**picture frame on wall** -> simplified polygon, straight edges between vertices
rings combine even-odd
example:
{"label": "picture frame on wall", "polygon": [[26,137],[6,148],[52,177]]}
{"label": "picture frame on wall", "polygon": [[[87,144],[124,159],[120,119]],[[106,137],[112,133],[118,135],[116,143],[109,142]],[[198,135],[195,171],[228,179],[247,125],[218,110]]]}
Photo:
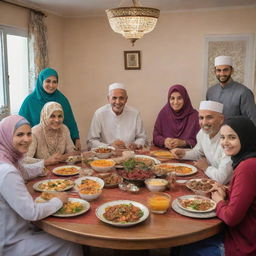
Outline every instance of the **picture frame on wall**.
{"label": "picture frame on wall", "polygon": [[140,51],[124,51],[124,64],[125,70],[137,70],[141,69],[141,56]]}

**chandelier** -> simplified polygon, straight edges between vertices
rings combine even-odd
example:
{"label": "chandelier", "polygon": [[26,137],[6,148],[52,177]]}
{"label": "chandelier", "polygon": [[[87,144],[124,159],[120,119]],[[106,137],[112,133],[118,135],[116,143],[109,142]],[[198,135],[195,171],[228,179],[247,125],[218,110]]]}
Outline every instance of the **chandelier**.
{"label": "chandelier", "polygon": [[128,7],[120,7],[106,10],[107,16],[111,27],[114,32],[122,34],[125,38],[130,40],[133,46],[135,41],[143,37],[144,34],[151,32],[154,28],[157,22],[157,20],[160,14],[160,10],[154,8],[144,7],[138,6],[138,0],[132,0],[134,6]]}

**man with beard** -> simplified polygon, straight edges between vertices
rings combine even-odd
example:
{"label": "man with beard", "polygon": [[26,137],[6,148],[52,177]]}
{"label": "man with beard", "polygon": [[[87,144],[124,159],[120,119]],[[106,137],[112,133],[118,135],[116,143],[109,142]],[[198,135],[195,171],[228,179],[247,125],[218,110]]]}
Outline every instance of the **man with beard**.
{"label": "man with beard", "polygon": [[224,105],[223,113],[225,117],[232,116],[245,116],[250,118],[256,126],[256,110],[253,92],[245,86],[239,83],[232,80],[231,76],[234,71],[232,58],[229,56],[219,56],[215,58],[215,74],[219,82],[219,83],[211,87],[207,90],[206,99],[219,102]]}
{"label": "man with beard", "polygon": [[145,145],[146,141],[146,134],[141,118],[140,113],[134,108],[126,105],[128,98],[127,92],[124,85],[120,83],[114,83],[109,86],[107,99],[109,104],[106,105],[98,109],[94,114],[89,132],[87,142],[88,147],[91,148],[110,145],[118,149],[125,149],[127,148],[132,150],[141,148]]}
{"label": "man with beard", "polygon": [[199,122],[201,129],[198,133],[196,139],[197,139],[197,143],[194,148],[189,150],[177,148],[172,150],[171,151],[175,158],[179,159],[190,160],[194,160],[194,165],[205,172],[206,175],[212,179],[222,184],[227,184],[232,176],[232,162],[230,157],[225,155],[223,149],[220,144],[220,129],[224,121],[224,115],[222,114],[223,108],[223,104],[213,101],[201,101],[199,109]]}

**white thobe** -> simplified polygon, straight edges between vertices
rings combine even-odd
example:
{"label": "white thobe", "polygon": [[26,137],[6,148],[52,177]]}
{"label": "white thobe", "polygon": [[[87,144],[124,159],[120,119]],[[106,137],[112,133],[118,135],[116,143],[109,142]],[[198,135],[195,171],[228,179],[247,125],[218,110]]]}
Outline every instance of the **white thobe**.
{"label": "white thobe", "polygon": [[212,179],[222,184],[225,184],[229,182],[233,173],[232,162],[231,158],[228,156],[226,156],[220,144],[220,133],[216,134],[213,138],[210,138],[208,134],[207,134],[201,129],[197,135],[197,143],[193,149],[187,151],[183,159],[192,160],[197,160],[202,157],[206,158],[210,166],[206,169],[205,174]]}
{"label": "white thobe", "polygon": [[[34,221],[42,219],[52,214],[62,207],[62,202],[59,198],[54,198],[45,203],[36,203],[31,196],[27,189],[20,171],[19,171],[11,164],[0,162],[0,173],[1,171],[0,180],[0,256],[28,255],[38,255],[42,256],[53,255],[71,255],[82,255],[80,246],[78,246],[58,238],[49,235],[42,231],[38,232],[34,229],[36,228],[30,224],[30,221]],[[31,170],[32,175],[26,172],[26,177],[32,177],[36,175],[35,169]],[[39,172],[37,174],[41,174],[41,168],[39,168]]]}
{"label": "white thobe", "polygon": [[93,117],[88,136],[87,141],[88,148],[92,148],[100,146],[104,146],[112,143],[116,140],[120,140],[124,141],[126,145],[131,143],[135,143],[138,145],[144,146],[146,142],[146,134],[140,114],[137,110],[129,106],[125,106],[123,111],[120,115],[116,115],[112,110],[110,103],[96,110],[96,111]]}

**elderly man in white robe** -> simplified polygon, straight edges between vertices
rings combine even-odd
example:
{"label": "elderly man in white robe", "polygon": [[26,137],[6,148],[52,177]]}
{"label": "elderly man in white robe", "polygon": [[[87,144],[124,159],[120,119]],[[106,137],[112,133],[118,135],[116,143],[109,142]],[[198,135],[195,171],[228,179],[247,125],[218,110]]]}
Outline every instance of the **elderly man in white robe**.
{"label": "elderly man in white robe", "polygon": [[114,83],[109,86],[108,94],[107,98],[109,103],[96,110],[92,120],[88,136],[87,141],[88,148],[93,148],[101,146],[111,145],[118,149],[124,149],[128,148],[133,150],[142,148],[146,143],[146,134],[140,114],[136,109],[126,105],[128,98],[126,90],[124,85],[120,83]]}
{"label": "elderly man in white robe", "polygon": [[208,177],[222,184],[227,184],[230,180],[233,172],[232,165],[232,161],[230,157],[225,155],[223,150],[220,144],[220,128],[224,121],[224,115],[222,114],[223,108],[223,104],[217,102],[211,101],[201,101],[199,109],[199,121],[201,129],[197,135],[197,143],[194,148],[189,150],[176,148],[171,151],[174,156],[178,159],[194,160],[194,165],[205,172]]}

